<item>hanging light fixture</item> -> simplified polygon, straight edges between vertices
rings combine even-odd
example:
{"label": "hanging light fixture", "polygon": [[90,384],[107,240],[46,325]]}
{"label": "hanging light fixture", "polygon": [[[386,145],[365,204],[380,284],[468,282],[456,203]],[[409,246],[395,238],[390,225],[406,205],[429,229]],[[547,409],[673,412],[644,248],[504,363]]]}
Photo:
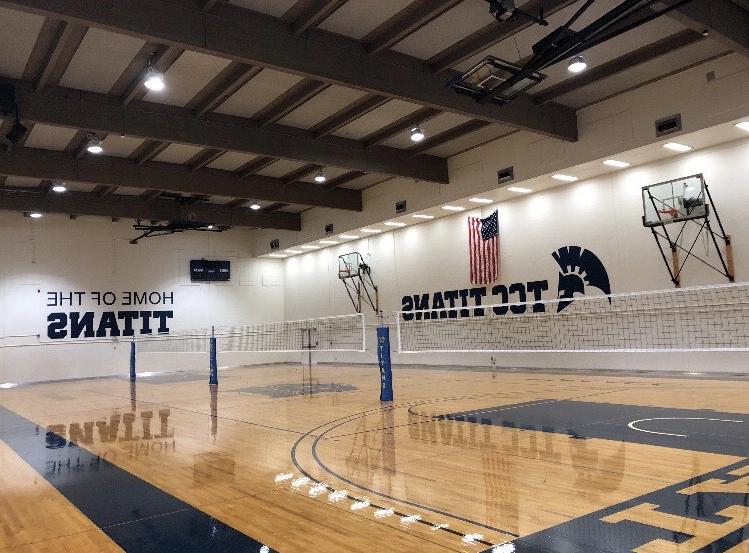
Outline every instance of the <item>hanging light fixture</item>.
{"label": "hanging light fixture", "polygon": [[67,188],[65,183],[60,181],[56,181],[53,185],[51,189],[54,192],[59,193],[63,193],[67,191]]}
{"label": "hanging light fixture", "polygon": [[571,58],[568,66],[568,70],[573,73],[579,73],[583,71],[587,68],[587,63],[582,55],[576,55]]}
{"label": "hanging light fixture", "polygon": [[412,127],[410,137],[413,142],[420,142],[425,139],[425,134],[422,128],[418,126],[417,126],[413,128]]}
{"label": "hanging light fixture", "polygon": [[103,153],[103,144],[101,139],[97,135],[93,133],[89,133],[87,136],[87,142],[86,149],[89,153],[97,155]]}
{"label": "hanging light fixture", "polygon": [[314,178],[314,182],[321,184],[326,182],[327,178],[324,170],[320,169],[316,174]]}
{"label": "hanging light fixture", "polygon": [[152,57],[155,55],[153,54],[149,54],[148,65],[144,78],[144,86],[150,90],[156,92],[164,90],[165,86],[165,82],[163,73],[159,71],[154,67],[152,65]]}

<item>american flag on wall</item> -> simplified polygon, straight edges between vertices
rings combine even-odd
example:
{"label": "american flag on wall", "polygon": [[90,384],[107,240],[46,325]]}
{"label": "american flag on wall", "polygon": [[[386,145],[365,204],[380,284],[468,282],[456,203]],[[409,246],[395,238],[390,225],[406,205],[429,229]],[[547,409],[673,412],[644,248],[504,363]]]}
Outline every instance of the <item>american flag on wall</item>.
{"label": "american flag on wall", "polygon": [[469,239],[470,279],[472,284],[485,284],[497,281],[499,274],[499,246],[498,223],[498,213],[496,209],[491,215],[483,219],[472,217],[468,217]]}

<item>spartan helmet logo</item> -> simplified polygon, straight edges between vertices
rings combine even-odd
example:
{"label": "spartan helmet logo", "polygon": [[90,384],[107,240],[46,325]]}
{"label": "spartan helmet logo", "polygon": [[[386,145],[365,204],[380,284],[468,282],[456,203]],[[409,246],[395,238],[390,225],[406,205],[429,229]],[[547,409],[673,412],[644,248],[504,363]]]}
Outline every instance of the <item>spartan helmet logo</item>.
{"label": "spartan helmet logo", "polygon": [[556,312],[560,312],[572,303],[575,293],[586,294],[586,286],[592,286],[600,290],[607,295],[611,293],[609,278],[604,265],[596,255],[590,251],[579,246],[565,246],[552,254],[560,268],[558,290],[558,299],[571,298],[567,301],[560,301]]}

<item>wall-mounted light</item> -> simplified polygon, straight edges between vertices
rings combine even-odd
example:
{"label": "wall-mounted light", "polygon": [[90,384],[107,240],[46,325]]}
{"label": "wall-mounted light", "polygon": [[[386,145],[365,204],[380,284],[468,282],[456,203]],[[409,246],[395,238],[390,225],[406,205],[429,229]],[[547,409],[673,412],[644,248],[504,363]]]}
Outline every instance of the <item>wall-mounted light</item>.
{"label": "wall-mounted light", "polygon": [[556,174],[552,175],[553,179],[565,182],[574,182],[578,180],[578,177],[573,176],[564,174]]}
{"label": "wall-mounted light", "polygon": [[684,144],[676,143],[670,142],[672,143],[667,143],[662,146],[665,148],[673,151],[680,152],[686,152],[692,150],[692,147]]}
{"label": "wall-mounted light", "polygon": [[505,189],[511,192],[526,194],[533,192],[533,190],[528,188],[514,186],[510,186]]}
{"label": "wall-mounted light", "polygon": [[627,162],[617,160],[609,159],[602,162],[604,165],[617,168],[625,168],[630,166],[631,164]]}

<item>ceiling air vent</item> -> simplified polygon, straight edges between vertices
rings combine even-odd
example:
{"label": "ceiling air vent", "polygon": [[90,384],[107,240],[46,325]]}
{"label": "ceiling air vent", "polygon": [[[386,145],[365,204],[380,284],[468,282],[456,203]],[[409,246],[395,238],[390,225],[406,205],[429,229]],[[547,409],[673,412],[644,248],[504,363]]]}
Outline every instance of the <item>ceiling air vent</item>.
{"label": "ceiling air vent", "polygon": [[405,213],[407,209],[407,201],[405,200],[400,200],[402,201],[397,201],[395,204],[395,210],[396,214]]}
{"label": "ceiling air vent", "polygon": [[681,114],[677,114],[657,120],[655,123],[656,135],[658,137],[668,135],[682,130]]}
{"label": "ceiling air vent", "polygon": [[498,184],[509,182],[514,180],[514,171],[513,167],[509,167],[498,171],[497,174]]}

